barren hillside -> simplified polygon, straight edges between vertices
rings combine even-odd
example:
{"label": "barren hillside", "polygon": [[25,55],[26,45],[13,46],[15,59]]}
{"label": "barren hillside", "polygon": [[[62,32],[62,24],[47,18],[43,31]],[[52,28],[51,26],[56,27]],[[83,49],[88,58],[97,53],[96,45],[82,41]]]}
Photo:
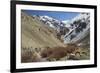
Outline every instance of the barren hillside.
{"label": "barren hillside", "polygon": [[56,33],[56,31],[49,27],[45,25],[42,24],[44,23],[40,23],[42,22],[37,19],[39,18],[33,17],[28,15],[23,12],[21,14],[21,26],[22,30],[21,30],[22,44],[22,49],[23,47],[26,48],[24,47],[30,48],[30,47],[34,48],[47,47],[48,47],[63,46],[65,45],[61,42],[61,41],[57,39],[55,35]]}

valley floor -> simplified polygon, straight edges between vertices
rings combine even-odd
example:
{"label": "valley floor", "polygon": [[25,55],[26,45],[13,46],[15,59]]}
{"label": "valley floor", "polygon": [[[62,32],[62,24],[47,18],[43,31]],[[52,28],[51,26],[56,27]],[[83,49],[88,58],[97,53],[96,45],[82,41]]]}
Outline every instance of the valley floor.
{"label": "valley floor", "polygon": [[24,63],[35,62],[39,62],[54,61],[60,61],[75,60],[89,60],[90,58],[90,48],[84,47],[85,48],[79,47],[74,46],[76,45],[70,44],[72,45],[68,45],[65,47],[51,47],[53,48],[48,47],[42,48],[44,49],[38,48],[34,48],[36,49],[30,48],[22,48],[21,53],[21,62]]}

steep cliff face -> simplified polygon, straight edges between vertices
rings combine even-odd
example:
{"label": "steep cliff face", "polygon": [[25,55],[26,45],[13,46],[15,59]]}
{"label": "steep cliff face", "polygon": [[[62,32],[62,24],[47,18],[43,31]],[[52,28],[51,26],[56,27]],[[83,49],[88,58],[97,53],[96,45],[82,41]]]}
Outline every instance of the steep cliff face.
{"label": "steep cliff face", "polygon": [[[88,36],[89,37],[88,35],[90,34],[90,17],[89,13],[81,13],[81,14],[72,19],[71,23],[72,21],[71,26],[70,32],[65,35],[64,38],[64,43],[77,43],[82,42],[83,38],[85,40],[84,38]],[[89,38],[88,41],[89,43]]]}

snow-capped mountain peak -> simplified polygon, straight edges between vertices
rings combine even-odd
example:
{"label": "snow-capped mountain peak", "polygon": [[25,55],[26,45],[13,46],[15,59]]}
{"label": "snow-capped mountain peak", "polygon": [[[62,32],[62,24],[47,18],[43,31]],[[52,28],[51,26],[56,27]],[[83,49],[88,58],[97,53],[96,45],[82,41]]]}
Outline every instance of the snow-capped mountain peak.
{"label": "snow-capped mountain peak", "polygon": [[65,21],[61,21],[66,25],[64,26],[70,28],[71,21],[69,20],[63,20]]}
{"label": "snow-capped mountain peak", "polygon": [[79,41],[85,37],[89,34],[90,26],[89,28],[90,24],[90,17],[89,13],[82,13],[80,14],[74,18],[73,18],[71,22],[73,23],[70,24],[72,28],[69,33],[67,33],[64,37],[64,42],[67,43],[72,43],[73,42],[74,43]]}

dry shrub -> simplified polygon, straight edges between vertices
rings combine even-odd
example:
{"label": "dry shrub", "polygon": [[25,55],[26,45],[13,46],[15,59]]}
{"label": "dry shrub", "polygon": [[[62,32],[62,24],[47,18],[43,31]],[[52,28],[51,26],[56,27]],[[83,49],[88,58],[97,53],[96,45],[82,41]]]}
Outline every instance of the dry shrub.
{"label": "dry shrub", "polygon": [[78,48],[79,47],[75,44],[69,44],[65,47],[56,47],[50,48],[46,48],[41,52],[41,56],[44,58],[50,59],[55,58],[57,60],[58,60],[63,57],[68,56],[70,54],[75,53],[75,52]]}

